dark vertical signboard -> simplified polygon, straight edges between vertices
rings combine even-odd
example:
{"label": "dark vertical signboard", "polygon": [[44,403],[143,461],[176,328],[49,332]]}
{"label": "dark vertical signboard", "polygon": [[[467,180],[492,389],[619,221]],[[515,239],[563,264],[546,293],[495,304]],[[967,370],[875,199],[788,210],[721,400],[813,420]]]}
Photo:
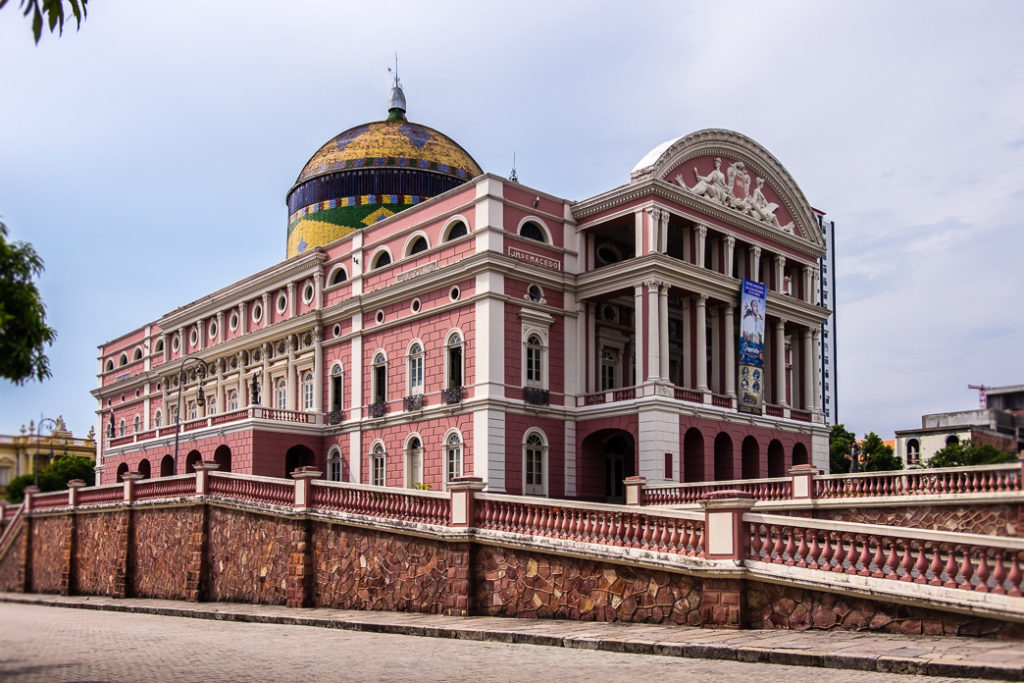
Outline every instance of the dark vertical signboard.
{"label": "dark vertical signboard", "polygon": [[738,366],[738,411],[762,415],[762,400],[764,373],[764,353],[766,285],[743,278],[742,282],[740,304],[740,330]]}

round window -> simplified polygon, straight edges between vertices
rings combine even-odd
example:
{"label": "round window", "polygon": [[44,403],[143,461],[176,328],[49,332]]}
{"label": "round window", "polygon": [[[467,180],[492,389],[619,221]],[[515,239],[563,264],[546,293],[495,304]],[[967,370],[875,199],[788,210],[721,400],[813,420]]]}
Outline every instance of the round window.
{"label": "round window", "polygon": [[340,324],[335,324],[333,328],[333,336],[338,338],[341,334],[341,328]]}
{"label": "round window", "polygon": [[238,327],[239,321],[239,317],[237,312],[233,312],[229,319],[229,327],[231,331],[235,331]]}
{"label": "round window", "polygon": [[414,313],[418,313],[421,309],[421,303],[420,299],[416,298],[411,303],[410,309]]}
{"label": "round window", "polygon": [[276,308],[278,313],[284,313],[287,307],[288,301],[286,293],[281,293],[278,297],[276,301]]}
{"label": "round window", "polygon": [[253,306],[252,313],[252,320],[258,323],[262,319],[263,315],[263,310],[261,304],[258,303]]}
{"label": "round window", "polygon": [[303,290],[303,302],[308,305],[313,301],[314,293],[314,288],[312,284],[306,284]]}
{"label": "round window", "polygon": [[189,339],[190,345],[195,346],[198,342],[198,333],[196,328],[192,328],[190,332]]}
{"label": "round window", "polygon": [[211,340],[217,338],[218,326],[215,321],[211,321],[209,327],[209,336]]}
{"label": "round window", "polygon": [[539,286],[535,285],[530,285],[527,293],[530,300],[534,302],[540,302],[542,298],[542,292]]}
{"label": "round window", "polygon": [[455,286],[457,287],[453,287],[450,291],[450,300],[455,301],[459,299],[461,293],[459,287]]}
{"label": "round window", "polygon": [[383,323],[385,319],[385,315],[383,310],[378,310],[375,316],[376,322],[379,324]]}
{"label": "round window", "polygon": [[180,345],[180,341],[178,336],[177,335],[173,338],[172,343],[172,347],[173,351],[177,352],[179,349]]}

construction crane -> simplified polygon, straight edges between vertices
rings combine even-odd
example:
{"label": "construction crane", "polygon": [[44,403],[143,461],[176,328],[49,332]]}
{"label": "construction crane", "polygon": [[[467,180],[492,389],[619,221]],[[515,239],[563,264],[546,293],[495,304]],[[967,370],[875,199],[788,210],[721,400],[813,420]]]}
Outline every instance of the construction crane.
{"label": "construction crane", "polygon": [[987,402],[986,391],[987,387],[984,385],[968,385],[967,389],[974,389],[978,390],[979,394],[979,407],[983,410],[987,409]]}

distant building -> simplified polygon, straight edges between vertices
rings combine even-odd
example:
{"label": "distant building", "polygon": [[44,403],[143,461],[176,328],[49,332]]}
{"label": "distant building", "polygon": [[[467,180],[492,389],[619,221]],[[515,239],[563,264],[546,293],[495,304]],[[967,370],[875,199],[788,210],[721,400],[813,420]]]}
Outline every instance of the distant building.
{"label": "distant building", "polygon": [[1000,450],[1015,453],[1024,452],[1024,384],[1001,387],[986,387],[987,400],[985,406],[977,409],[923,415],[921,429],[896,430],[896,455],[908,466],[923,464],[939,450],[949,444],[969,440],[976,444],[988,444]]}
{"label": "distant building", "polygon": [[[327,142],[311,157],[288,192],[287,259],[99,346],[98,416],[104,435],[99,466],[103,483],[115,482],[129,470],[157,477],[185,473],[200,459],[217,462],[223,470],[282,477],[302,465],[321,467],[330,479],[374,485],[443,489],[454,476],[475,475],[495,492],[621,501],[623,477],[641,475],[654,482],[776,477],[800,462],[828,468],[828,432],[822,415],[819,360],[823,324],[830,314],[820,303],[819,267],[826,248],[821,224],[795,181],[773,155],[749,138],[729,130],[703,130],[665,142],[644,155],[619,186],[575,203],[483,171],[462,147],[438,131],[407,120],[405,97],[396,83],[386,119],[350,128]],[[740,328],[747,348],[761,347],[757,363],[740,366]],[[744,277],[762,303],[740,308]],[[739,412],[738,387],[750,407]]]}
{"label": "distant building", "polygon": [[56,427],[51,431],[37,430],[34,422],[30,422],[27,429],[23,424],[19,435],[0,435],[0,496],[11,478],[26,474],[30,474],[45,467],[52,458],[67,454],[94,459],[96,452],[96,444],[92,427],[85,438],[76,438],[66,426],[62,417],[55,419]]}
{"label": "distant building", "polygon": [[825,218],[825,214],[815,209],[815,213],[825,246],[825,250],[819,261],[820,276],[819,283],[819,300],[822,307],[831,311],[829,316],[821,325],[821,342],[818,350],[820,371],[819,388],[821,392],[821,407],[826,424],[832,425],[838,423],[837,362],[837,316],[836,293],[835,242],[835,222]]}

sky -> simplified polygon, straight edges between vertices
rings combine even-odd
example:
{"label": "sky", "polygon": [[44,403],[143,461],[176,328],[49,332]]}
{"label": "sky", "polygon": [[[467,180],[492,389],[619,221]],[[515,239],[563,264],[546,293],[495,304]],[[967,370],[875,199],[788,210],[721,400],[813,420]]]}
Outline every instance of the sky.
{"label": "sky", "polygon": [[96,423],[97,346],[200,297],[285,258],[286,192],[313,151],[340,131],[384,117],[396,50],[411,120],[445,131],[469,151],[486,171],[508,176],[515,153],[520,182],[566,199],[583,199],[626,182],[636,161],[662,141],[705,128],[735,129],[762,144],[787,168],[811,203],[836,221],[839,421],[859,434],[917,427],[922,414],[974,408],[978,397],[967,384],[1023,384],[1024,325],[1020,296],[1024,279],[1024,53],[1018,48],[1024,2],[776,2],[376,2],[368,5],[308,0],[286,2],[109,0],[91,3],[83,27],[33,43],[29,24],[10,2],[0,16],[0,214],[12,239],[32,242],[47,266],[38,282],[57,341],[48,351],[53,378],[20,386],[0,380],[0,433],[12,434],[29,421],[61,415],[77,435]]}

